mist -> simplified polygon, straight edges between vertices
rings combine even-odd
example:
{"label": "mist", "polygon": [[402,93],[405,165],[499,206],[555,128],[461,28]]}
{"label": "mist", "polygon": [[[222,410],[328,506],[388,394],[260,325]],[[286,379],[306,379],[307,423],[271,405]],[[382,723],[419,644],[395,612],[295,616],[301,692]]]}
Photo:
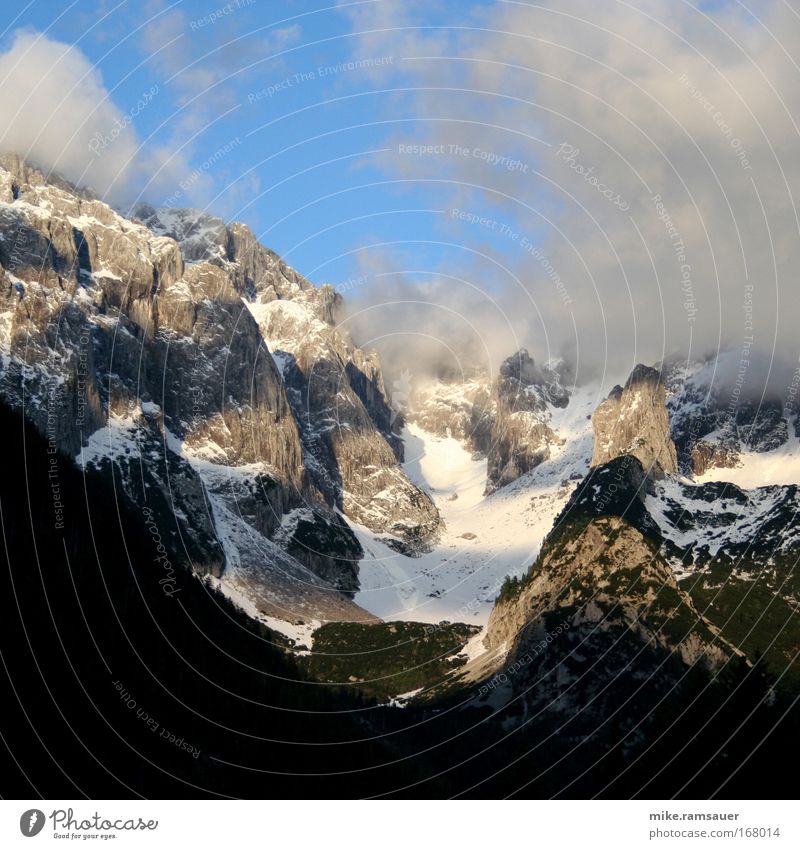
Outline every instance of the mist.
{"label": "mist", "polygon": [[[429,4],[384,1],[341,8],[352,22],[352,58],[395,55],[398,61],[368,71],[386,90],[382,118],[400,119],[365,167],[424,188],[439,214],[430,227],[431,252],[413,243],[388,249],[364,239],[355,274],[367,284],[344,288],[347,326],[360,345],[378,347],[389,377],[408,370],[417,376],[495,373],[502,360],[525,346],[539,362],[564,357],[580,380],[597,377],[610,384],[623,380],[637,362],[714,357],[720,351],[741,352],[743,393],[784,395],[798,365],[800,222],[793,188],[800,184],[800,29],[799,13],[781,0],[760,4],[757,17],[735,2],[708,4],[651,0],[630,4],[570,0],[532,5],[506,3],[459,5],[441,27],[419,28]],[[0,56],[0,101],[6,121],[0,136],[0,151],[14,151],[119,205],[144,184],[149,200],[168,196],[188,166],[171,151],[143,151],[136,129],[138,102],[121,111],[97,70],[79,49],[32,31],[21,31]],[[146,29],[146,48],[164,74],[188,67],[178,78],[182,95],[199,104],[177,131],[184,133],[230,106],[230,91],[206,93],[215,74],[192,60],[192,45],[177,37],[187,26],[184,14],[174,9]],[[263,56],[276,46],[259,42],[253,49]],[[289,27],[279,43],[299,36]]]}
{"label": "mist", "polygon": [[0,138],[0,151],[18,153],[47,172],[57,172],[72,182],[91,188],[100,195],[115,199],[123,196],[139,162],[137,154],[139,146],[130,113],[123,113],[114,105],[100,75],[79,49],[32,31],[16,32],[8,51],[0,54],[0,109],[5,119]]}
{"label": "mist", "polygon": [[[757,18],[735,3],[704,5],[654,0],[633,4],[562,1],[542,4],[494,4],[474,9],[462,22],[468,31],[449,33],[446,49],[432,54],[429,34],[421,30],[417,46],[406,33],[403,69],[416,91],[391,98],[392,115],[417,115],[418,121],[392,136],[378,166],[394,179],[435,181],[435,203],[444,210],[435,235],[458,246],[437,266],[408,274],[409,259],[366,247],[359,272],[373,281],[352,297],[358,336],[375,339],[389,368],[439,368],[429,354],[437,346],[445,357],[495,365],[523,344],[540,360],[565,355],[584,377],[600,375],[612,382],[625,376],[637,362],[656,363],[668,357],[699,359],[724,350],[743,351],[746,392],[782,395],[798,361],[800,237],[795,189],[800,183],[800,71],[793,57],[800,55],[800,17],[786,2],[759,3]],[[390,35],[377,32],[395,3],[361,8],[352,20],[361,31],[358,55],[379,55]],[[410,339],[404,350],[395,334],[421,327],[435,337],[418,359]],[[464,319],[454,323],[435,318],[445,308]],[[406,150],[430,145],[430,155],[406,155]],[[390,306],[399,296],[407,302],[401,310]],[[387,86],[395,70],[385,69]]]}

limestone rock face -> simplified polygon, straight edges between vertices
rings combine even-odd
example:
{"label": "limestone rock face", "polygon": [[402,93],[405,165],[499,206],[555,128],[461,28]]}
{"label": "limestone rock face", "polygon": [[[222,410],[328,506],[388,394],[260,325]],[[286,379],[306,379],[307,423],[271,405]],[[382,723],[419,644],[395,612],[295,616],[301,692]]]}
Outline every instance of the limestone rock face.
{"label": "limestone rock face", "polygon": [[701,476],[711,469],[718,468],[734,468],[737,464],[739,457],[737,446],[729,444],[722,440],[701,440],[696,441],[691,448],[690,459],[691,471],[696,475]]}
{"label": "limestone rock face", "polygon": [[471,450],[480,454],[486,454],[491,444],[491,434],[496,414],[496,406],[491,394],[491,382],[486,374],[478,373],[461,380],[450,380],[431,381],[415,388],[411,396],[409,406],[403,410],[403,418],[440,437],[451,437],[462,442]]}
{"label": "limestone rock face", "polygon": [[[54,437],[62,449],[75,455],[96,425],[107,424],[110,414],[125,415],[138,400],[158,402],[168,431],[191,447],[212,443],[231,465],[260,462],[276,470],[288,493],[299,496],[304,474],[299,436],[279,373],[270,358],[258,355],[263,344],[258,327],[242,303],[234,281],[221,269],[205,263],[185,266],[179,245],[171,238],[153,235],[147,228],[122,218],[105,204],[43,181],[41,174],[12,160],[16,200],[0,206],[2,238],[4,391],[21,405],[23,386],[27,398],[26,413],[46,431],[51,388],[59,395],[59,415]],[[92,416],[70,416],[70,406],[85,405]]]}
{"label": "limestone rock face", "polygon": [[[438,512],[427,494],[409,482],[397,462],[402,447],[391,429],[391,414],[376,355],[362,353],[333,322],[328,303],[316,301],[309,304],[306,295],[292,301],[272,300],[249,305],[274,358],[279,364],[304,445],[306,464],[313,482],[344,514],[373,531],[391,533],[414,545],[422,545],[435,534],[439,524]],[[323,299],[332,293],[331,287],[323,287]]]}
{"label": "limestone rock face", "polygon": [[138,206],[132,219],[57,177],[49,178],[15,155],[0,156],[0,390],[4,399],[29,418],[59,451],[113,473],[126,496],[139,506],[158,500],[161,524],[186,542],[197,573],[218,577],[260,599],[258,609],[273,617],[279,609],[291,620],[292,595],[302,599],[306,618],[315,598],[322,616],[364,618],[345,596],[357,590],[360,547],[341,512],[375,531],[387,531],[407,539],[427,539],[438,527],[438,513],[428,498],[407,480],[398,462],[402,455],[376,356],[361,351],[334,325],[342,300],[329,286],[315,287],[259,242],[249,228],[193,211]]}
{"label": "limestone rock face", "polygon": [[750,452],[759,453],[771,451],[787,444],[791,427],[798,428],[797,414],[785,400],[762,396],[762,386],[754,398],[747,397],[729,376],[740,366],[737,352],[724,352],[711,360],[692,364],[668,362],[665,373],[672,438],[676,446],[680,470],[687,475],[702,475],[712,469],[734,468],[739,465],[742,454]]}
{"label": "limestone rock face", "polygon": [[627,454],[636,457],[650,474],[657,478],[678,470],[676,449],[671,437],[669,419],[666,406],[666,394],[659,370],[638,364],[631,374],[624,387],[617,386],[603,403],[599,405],[592,416],[592,423],[595,435],[595,444],[591,465],[599,466],[617,457]]}
{"label": "limestone rock face", "polygon": [[[507,699],[522,695],[527,713],[543,711],[564,717],[579,716],[572,732],[580,736],[596,727],[598,717],[605,717],[633,694],[640,693],[636,705],[647,713],[641,698],[656,700],[677,683],[687,668],[697,663],[713,673],[736,651],[698,611],[688,594],[679,587],[673,572],[652,541],[619,517],[605,516],[567,525],[553,534],[523,585],[496,604],[489,621],[485,645],[504,660],[488,683]],[[646,695],[639,690],[642,681],[653,682]]]}
{"label": "limestone rock face", "polygon": [[167,237],[177,243],[185,259],[190,262],[208,262],[224,270],[235,290],[249,299],[291,299],[303,292],[314,293],[316,287],[283,262],[277,254],[260,244],[250,228],[239,222],[227,224],[220,218],[192,209],[170,208],[156,208],[146,204],[138,204],[133,211],[133,216],[147,226],[156,235]]}
{"label": "limestone rock face", "polygon": [[[523,649],[530,640],[524,632],[526,626],[544,613],[570,613],[570,627],[578,627],[604,619],[602,627],[620,624],[643,631],[652,628],[650,639],[668,649],[681,652],[682,637],[698,631],[688,626],[684,635],[679,634],[678,607],[685,606],[686,617],[699,618],[688,595],[681,591],[668,564],[656,554],[653,546],[642,533],[618,517],[607,516],[593,519],[583,527],[568,530],[553,540],[541,559],[533,568],[528,582],[515,598],[498,603],[491,615],[486,640],[492,648],[502,643],[515,644],[514,652]],[[725,659],[726,653],[718,647],[709,650],[709,663],[713,664]],[[659,628],[671,614],[675,620],[676,630]],[[714,634],[706,628],[704,632],[710,647],[714,640]],[[603,618],[597,615],[597,608],[604,610]]]}
{"label": "limestone rock face", "polygon": [[484,374],[472,375],[462,381],[442,381],[425,385],[413,393],[410,409],[405,414],[408,420],[439,436],[450,436],[462,441],[475,452],[487,458],[487,494],[503,487],[529,472],[551,456],[552,448],[560,443],[560,438],[551,425],[553,411],[567,406],[570,395],[564,384],[567,369],[561,364],[538,366],[527,351],[523,349],[504,360],[494,381]]}
{"label": "limestone rock face", "polygon": [[569,394],[560,382],[560,376],[554,368],[539,368],[526,350],[522,349],[502,363],[493,391],[496,412],[488,450],[487,491],[490,492],[512,482],[550,457],[551,447],[558,443],[559,438],[550,425],[552,407],[564,408],[569,400]]}

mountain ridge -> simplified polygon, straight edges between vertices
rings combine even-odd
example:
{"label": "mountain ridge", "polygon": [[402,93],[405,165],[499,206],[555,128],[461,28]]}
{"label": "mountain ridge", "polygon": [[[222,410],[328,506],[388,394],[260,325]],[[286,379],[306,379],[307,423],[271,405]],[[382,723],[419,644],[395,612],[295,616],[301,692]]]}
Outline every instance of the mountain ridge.
{"label": "mountain ridge", "polygon": [[[139,205],[130,221],[97,199],[10,156],[0,159],[0,256],[5,284],[0,312],[3,396],[61,450],[114,479],[132,506],[155,508],[165,545],[173,555],[188,554],[197,574],[213,580],[245,609],[301,646],[324,621],[378,622],[379,617],[353,602],[376,605],[388,578],[407,620],[433,602],[420,602],[417,586],[429,586],[428,598],[448,600],[462,621],[488,615],[480,676],[518,662],[530,624],[559,614],[558,595],[537,592],[536,570],[551,571],[564,588],[583,571],[615,585],[633,560],[651,590],[659,580],[676,619],[692,619],[703,634],[664,642],[647,622],[656,615],[652,599],[616,586],[618,606],[646,613],[614,619],[612,631],[624,627],[688,664],[705,655],[730,659],[744,651],[721,632],[729,625],[731,606],[746,603],[757,568],[760,592],[790,618],[797,608],[797,591],[789,578],[796,544],[796,486],[779,485],[766,494],[720,489],[701,479],[748,461],[747,454],[795,450],[795,419],[772,403],[733,412],[707,380],[707,366],[636,366],[627,380],[601,399],[599,386],[578,386],[565,362],[538,364],[524,348],[506,359],[494,378],[477,374],[419,387],[392,400],[376,353],[361,351],[337,320],[343,301],[330,285],[315,286],[257,241],[250,228],[195,211]],[[463,463],[465,477],[457,487],[432,483],[438,472],[408,451],[430,451],[437,438],[443,463]],[[507,532],[522,535],[523,544],[499,558],[498,517],[507,510],[518,511]],[[579,611],[599,604],[587,587],[571,602],[578,634],[596,620]],[[754,505],[756,520],[744,524],[725,504]],[[752,654],[763,639],[736,630],[736,639]],[[773,665],[792,647],[785,639],[767,652]],[[580,542],[607,535],[607,553]],[[735,521],[739,537],[726,540],[723,519]],[[563,534],[575,537],[567,562],[563,560]],[[473,510],[486,516],[487,527],[471,525]],[[724,589],[724,605],[716,602],[712,583]],[[468,489],[471,501],[450,507]],[[458,672],[467,681],[478,664]],[[490,615],[491,592],[501,596]]]}

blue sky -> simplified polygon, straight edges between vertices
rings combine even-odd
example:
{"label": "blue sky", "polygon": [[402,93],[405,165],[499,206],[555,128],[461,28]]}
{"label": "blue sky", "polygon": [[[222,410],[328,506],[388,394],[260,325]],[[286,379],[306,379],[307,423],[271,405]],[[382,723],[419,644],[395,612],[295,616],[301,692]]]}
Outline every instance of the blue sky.
{"label": "blue sky", "polygon": [[[359,276],[352,252],[370,241],[428,240],[441,226],[440,213],[420,211],[441,209],[434,189],[393,186],[389,175],[373,165],[373,151],[385,150],[400,117],[407,127],[414,115],[394,113],[384,88],[402,85],[404,55],[359,53],[359,40],[347,11],[306,2],[270,3],[259,0],[191,0],[177,3],[51,2],[12,3],[1,45],[6,48],[17,28],[31,28],[55,40],[76,45],[100,73],[112,99],[123,115],[134,109],[141,96],[157,84],[159,92],[129,126],[148,147],[178,149],[191,168],[200,168],[205,179],[182,193],[179,178],[145,188],[144,197],[154,203],[197,204],[249,223],[264,241],[316,280],[345,281]],[[423,26],[437,26],[459,5],[445,4],[416,22]],[[424,266],[440,251],[417,244],[413,249]],[[361,58],[371,63],[366,69],[352,69],[346,64]],[[190,77],[203,69],[210,75],[197,80]]]}
{"label": "blue sky", "polygon": [[[250,224],[261,240],[314,281],[342,286],[355,310],[369,309],[353,321],[361,340],[381,337],[385,355],[408,354],[404,333],[427,333],[433,347],[490,364],[525,344],[539,357],[564,355],[602,370],[616,359],[621,373],[640,360],[652,362],[676,350],[696,356],[719,344],[740,345],[742,293],[757,269],[763,346],[796,344],[785,288],[800,260],[800,224],[791,186],[800,184],[800,72],[792,58],[800,53],[800,16],[788,3],[769,0],[748,11],[734,0],[639,0],[635,3],[563,0],[430,3],[423,0],[363,0],[335,3],[204,0],[121,2],[110,0],[5,2],[0,58],[19,55],[20,30],[47,47],[36,58],[39,67],[64,44],[73,45],[102,78],[87,88],[82,60],[72,62],[72,76],[89,96],[112,104],[91,114],[92,132],[106,138],[116,116],[130,124],[102,150],[108,166],[134,159],[138,168],[126,172],[126,197],[200,208]],[[37,90],[19,97],[5,132],[25,142],[16,125],[47,121],[48,103]],[[59,132],[50,121],[44,134],[60,164]],[[684,261],[675,250],[674,231],[686,246]],[[83,134],[76,160],[87,153]]]}

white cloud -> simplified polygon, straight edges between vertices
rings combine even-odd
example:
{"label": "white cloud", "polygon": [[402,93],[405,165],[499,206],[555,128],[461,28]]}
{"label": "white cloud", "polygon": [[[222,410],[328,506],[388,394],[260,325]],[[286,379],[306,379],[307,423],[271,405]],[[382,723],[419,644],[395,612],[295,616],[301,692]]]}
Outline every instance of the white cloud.
{"label": "white cloud", "polygon": [[[800,73],[793,57],[800,55],[800,17],[780,0],[758,5],[759,21],[733,3],[713,7],[672,0],[600,3],[595,0],[560,0],[536,5],[498,3],[472,9],[468,32],[451,32],[439,58],[412,62],[420,89],[400,107],[396,96],[391,99],[391,115],[419,117],[415,129],[393,139],[393,152],[381,161],[386,171],[406,179],[448,177],[460,185],[436,187],[438,206],[469,207],[509,224],[537,244],[568,289],[571,303],[567,305],[539,261],[517,245],[494,242],[494,250],[526,284],[521,292],[512,275],[488,274],[484,265],[472,266],[472,281],[496,296],[509,320],[508,328],[527,332],[526,344],[542,356],[545,330],[552,350],[567,349],[591,367],[609,363],[618,374],[640,360],[653,361],[674,350],[699,354],[724,346],[754,348],[796,364],[800,343],[796,330],[800,309],[800,240],[793,193],[800,182]],[[398,156],[399,142],[476,146],[529,164],[528,173],[513,172],[470,156]],[[480,227],[451,221],[442,228],[466,247],[485,240]],[[418,51],[406,33],[403,47],[409,56],[430,56],[430,32],[421,29]]]}
{"label": "white cloud", "polygon": [[0,133],[0,150],[18,152],[46,170],[54,170],[74,182],[90,186],[101,195],[110,191],[113,197],[123,194],[131,176],[139,143],[130,116],[120,111],[112,102],[99,73],[79,49],[31,31],[17,32],[8,50],[0,55],[0,112],[3,116],[3,127]]}

